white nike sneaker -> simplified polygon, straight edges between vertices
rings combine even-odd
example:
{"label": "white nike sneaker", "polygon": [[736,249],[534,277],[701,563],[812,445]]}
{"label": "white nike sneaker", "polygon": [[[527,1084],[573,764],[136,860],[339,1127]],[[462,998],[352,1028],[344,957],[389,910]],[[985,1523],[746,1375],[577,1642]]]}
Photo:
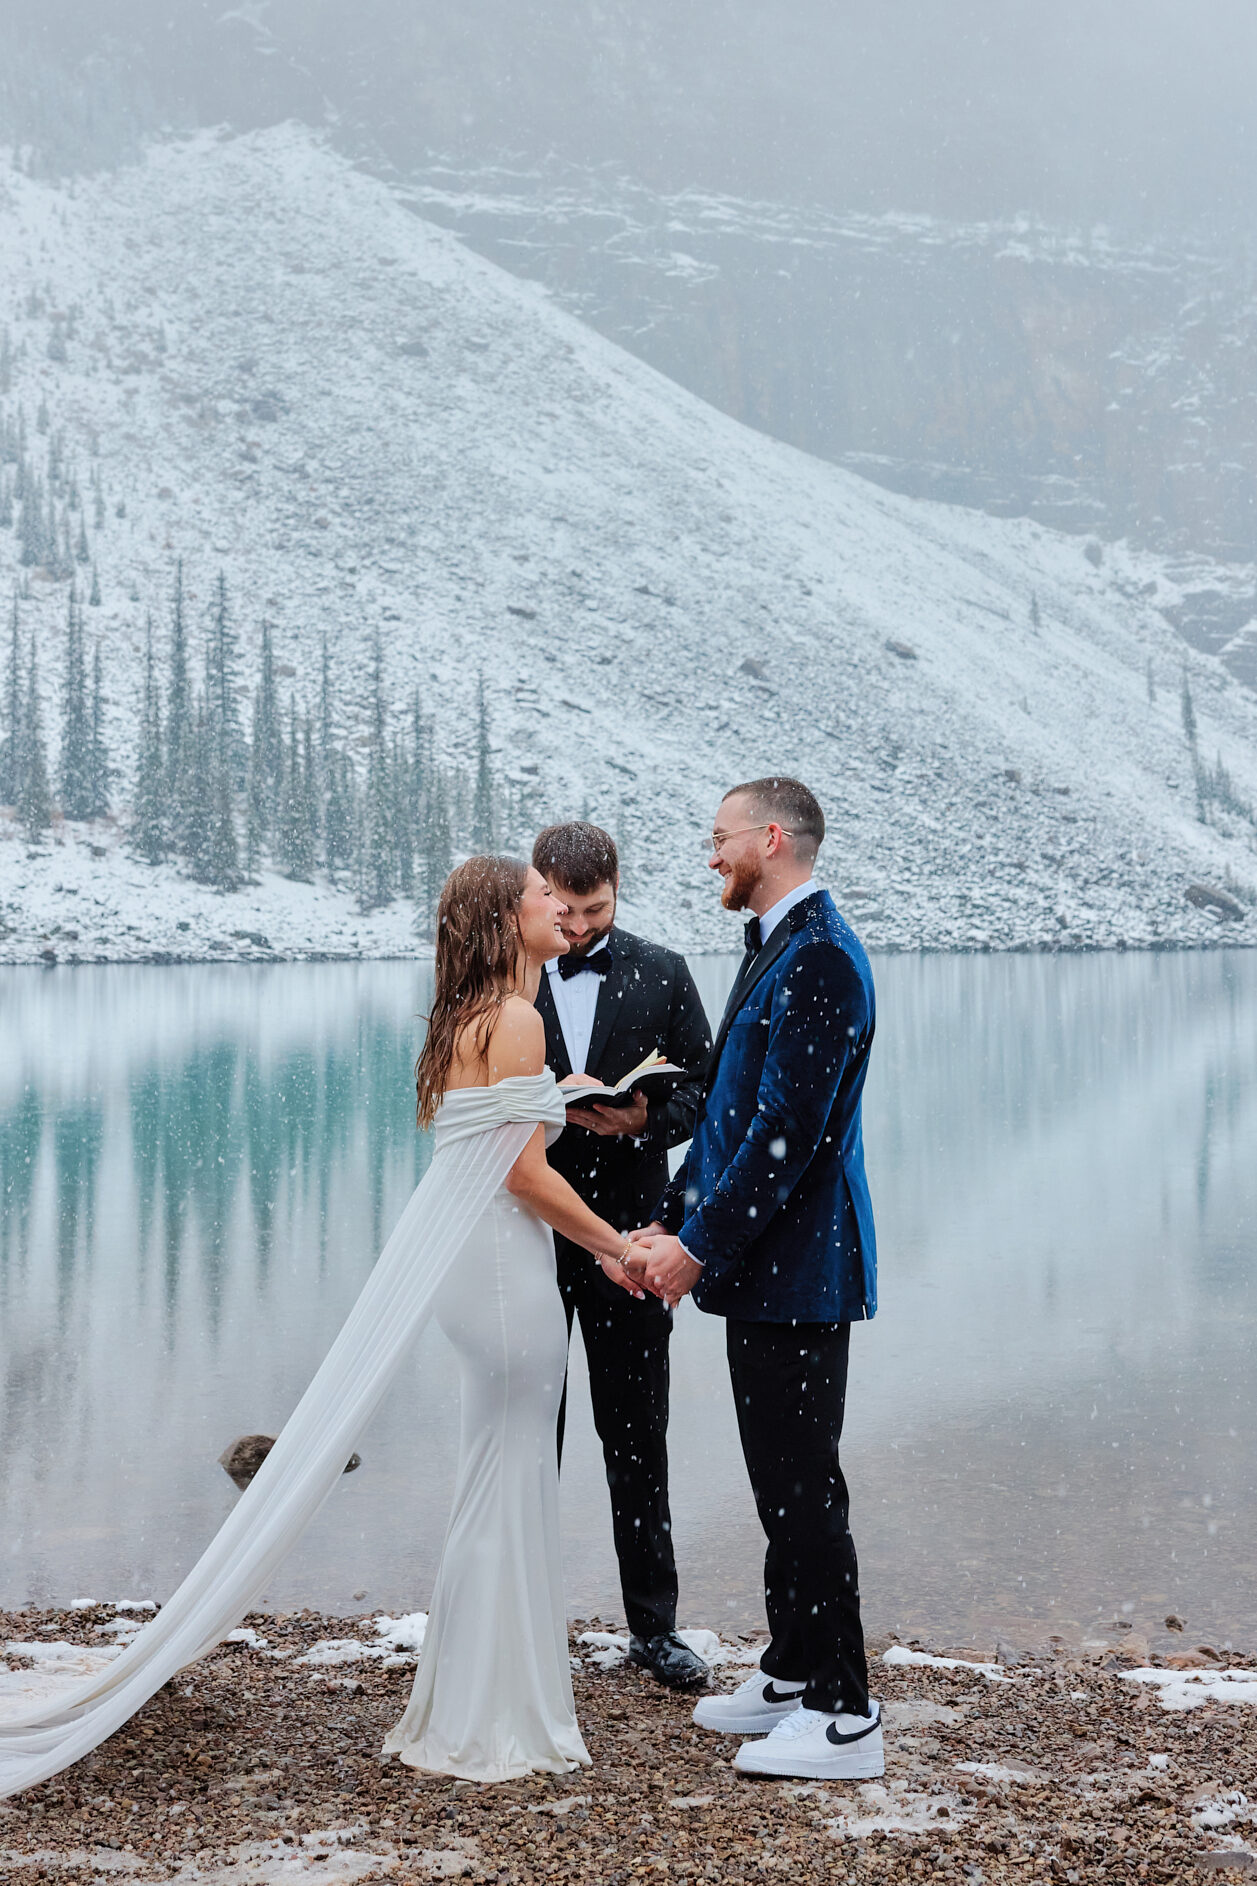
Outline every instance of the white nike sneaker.
{"label": "white nike sneaker", "polygon": [[873,1779],[884,1774],[884,1752],[880,1709],[874,1704],[867,1718],[842,1713],[835,1716],[800,1707],[782,1717],[764,1739],[743,1744],[734,1758],[733,1767],[741,1773],[825,1780]]}
{"label": "white nike sneaker", "polygon": [[796,1711],[807,1683],[771,1678],[760,1670],[731,1692],[705,1694],[695,1707],[692,1718],[696,1725],[710,1730],[747,1735],[766,1735],[784,1717]]}

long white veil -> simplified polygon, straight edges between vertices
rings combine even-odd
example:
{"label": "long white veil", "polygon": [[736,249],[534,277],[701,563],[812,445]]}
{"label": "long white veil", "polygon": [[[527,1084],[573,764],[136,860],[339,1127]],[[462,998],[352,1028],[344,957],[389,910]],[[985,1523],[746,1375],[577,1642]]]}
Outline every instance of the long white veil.
{"label": "long white veil", "polygon": [[[256,1475],[224,1524],[168,1602],[114,1661],[98,1674],[0,1722],[0,1797],[32,1786],[67,1767],[104,1741],[177,1671],[205,1654],[238,1624],[331,1492],[407,1349],[430,1314],[438,1288],[470,1232],[547,1111],[533,1102],[530,1118],[491,1126],[436,1150],[429,1170],[416,1188],[336,1340]],[[514,1088],[553,1089],[552,1075],[513,1080]]]}

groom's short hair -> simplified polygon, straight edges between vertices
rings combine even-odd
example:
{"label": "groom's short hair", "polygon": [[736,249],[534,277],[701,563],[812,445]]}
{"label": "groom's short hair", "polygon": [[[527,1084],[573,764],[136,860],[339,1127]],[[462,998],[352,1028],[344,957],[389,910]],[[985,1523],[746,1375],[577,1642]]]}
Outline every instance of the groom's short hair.
{"label": "groom's short hair", "polygon": [[580,896],[588,896],[603,883],[617,884],[619,869],[618,852],[614,839],[603,829],[583,820],[549,826],[539,834],[533,846],[532,865],[543,875],[566,890]]}
{"label": "groom's short hair", "polygon": [[779,824],[793,836],[796,850],[805,858],[815,858],[825,835],[824,814],[817,798],[801,781],[789,776],[773,776],[734,786],[725,795],[725,799],[737,795],[747,797],[764,820]]}

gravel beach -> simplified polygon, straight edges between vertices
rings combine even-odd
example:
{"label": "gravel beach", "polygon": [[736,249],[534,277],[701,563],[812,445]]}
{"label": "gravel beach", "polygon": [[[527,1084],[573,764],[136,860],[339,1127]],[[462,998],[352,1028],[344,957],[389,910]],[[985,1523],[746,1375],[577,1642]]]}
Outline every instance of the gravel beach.
{"label": "gravel beach", "polygon": [[[709,1881],[1092,1881],[1257,1878],[1257,1670],[1252,1659],[1185,1644],[1181,1654],[1153,1658],[1138,1642],[1071,1647],[1058,1640],[1028,1657],[1003,1644],[998,1656],[875,1642],[874,1688],[886,1709],[888,1765],[884,1782],[844,1786],[741,1779],[729,1764],[737,1743],[693,1729],[689,1703],[620,1661],[616,1645],[587,1641],[596,1619],[572,1626],[577,1709],[594,1764],[591,1770],[488,1787],[420,1775],[378,1755],[408,1692],[416,1654],[392,1622],[302,1614],[256,1617],[231,1641],[165,1687],[132,1722],[73,1770],[0,1807],[0,1879],[7,1885],[179,1882],[184,1886],[351,1886],[370,1881],[632,1882],[657,1877]],[[124,1638],[143,1615],[104,1606],[0,1614],[0,1708],[72,1657]],[[721,1687],[740,1680],[756,1646],[744,1639],[714,1676]]]}

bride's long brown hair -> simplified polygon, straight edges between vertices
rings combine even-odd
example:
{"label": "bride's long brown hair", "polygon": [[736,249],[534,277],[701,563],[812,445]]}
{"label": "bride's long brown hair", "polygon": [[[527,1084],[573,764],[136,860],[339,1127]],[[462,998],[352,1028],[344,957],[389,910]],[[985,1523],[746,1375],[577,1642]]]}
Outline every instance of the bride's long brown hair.
{"label": "bride's long brown hair", "polygon": [[435,994],[424,1045],[416,1063],[417,1118],[420,1128],[430,1125],[447,1086],[459,1039],[469,1026],[475,1029],[473,1041],[479,1057],[485,1056],[500,1007],[514,986],[523,948],[517,914],[529,867],[512,856],[481,855],[470,858],[449,874],[438,905],[435,956]]}

